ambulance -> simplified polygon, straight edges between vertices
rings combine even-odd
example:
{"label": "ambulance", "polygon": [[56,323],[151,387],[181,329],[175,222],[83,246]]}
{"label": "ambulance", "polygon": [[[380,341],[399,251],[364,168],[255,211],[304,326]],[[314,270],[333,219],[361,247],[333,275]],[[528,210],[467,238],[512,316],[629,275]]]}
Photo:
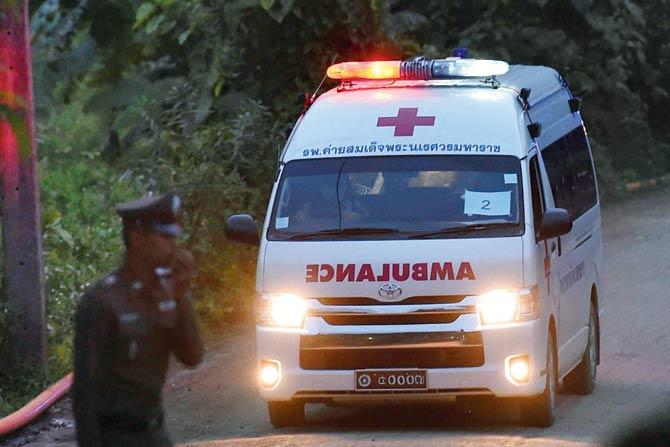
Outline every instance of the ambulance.
{"label": "ambulance", "polygon": [[588,394],[594,389],[599,361],[602,258],[601,214],[594,166],[578,98],[572,95],[567,83],[553,68],[509,64],[502,61],[450,57],[443,59],[416,58],[403,61],[345,62],[328,67],[327,74],[341,84],[306,105],[282,152],[261,235],[251,215],[232,215],[225,226],[228,239],[260,245],[257,268],[257,363],[261,396],[267,401],[270,421],[275,427],[300,425],[305,419],[305,404],[380,399],[464,398],[486,396],[518,400],[523,423],[549,427],[555,419],[557,391]]}

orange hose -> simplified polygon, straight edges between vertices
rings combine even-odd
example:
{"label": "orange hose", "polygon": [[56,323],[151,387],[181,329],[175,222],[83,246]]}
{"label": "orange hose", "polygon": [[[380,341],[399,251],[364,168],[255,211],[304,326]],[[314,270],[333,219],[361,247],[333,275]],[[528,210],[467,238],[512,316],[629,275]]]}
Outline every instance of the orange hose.
{"label": "orange hose", "polygon": [[28,424],[37,418],[62,397],[70,388],[72,384],[73,374],[69,373],[59,381],[52,385],[25,406],[13,413],[1,419],[0,420],[0,436],[6,435]]}

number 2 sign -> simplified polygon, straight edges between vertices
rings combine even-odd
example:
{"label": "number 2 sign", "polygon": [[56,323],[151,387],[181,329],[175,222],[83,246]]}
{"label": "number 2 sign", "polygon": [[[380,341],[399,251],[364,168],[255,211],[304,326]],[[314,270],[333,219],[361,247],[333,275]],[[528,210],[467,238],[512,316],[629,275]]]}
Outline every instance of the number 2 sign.
{"label": "number 2 sign", "polygon": [[491,192],[479,192],[466,190],[464,196],[464,214],[468,215],[501,216],[506,216],[510,215],[511,209],[511,191]]}

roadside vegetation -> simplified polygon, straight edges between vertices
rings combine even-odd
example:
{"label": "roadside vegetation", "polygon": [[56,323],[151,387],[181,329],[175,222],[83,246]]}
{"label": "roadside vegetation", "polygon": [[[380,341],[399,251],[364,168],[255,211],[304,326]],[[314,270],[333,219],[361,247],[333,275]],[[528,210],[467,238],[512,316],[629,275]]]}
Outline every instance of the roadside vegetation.
{"label": "roadside vegetation", "polygon": [[[275,174],[277,154],[301,108],[303,92],[313,93],[331,61],[449,56],[453,47],[469,47],[471,57],[503,59],[512,63],[543,64],[555,67],[566,77],[575,93],[583,98],[583,114],[588,123],[603,197],[615,197],[622,182],[658,176],[670,171],[670,129],[663,120],[670,105],[670,44],[666,41],[670,25],[670,1],[595,0],[452,0],[322,0],[31,0],[34,72],[39,141],[40,176],[48,305],[50,372],[39,377],[12,378],[11,365],[0,365],[0,416],[15,408],[33,391],[71,368],[72,313],[83,288],[118,264],[123,245],[113,204],[140,195],[178,190],[187,204],[185,244],[194,252],[199,268],[194,290],[198,308],[208,329],[215,332],[231,322],[248,318],[253,304],[256,250],[227,242],[222,230],[226,216],[236,212],[249,212],[261,221]],[[10,342],[2,337],[3,314],[0,307],[0,345]],[[336,85],[326,80],[325,89]]]}

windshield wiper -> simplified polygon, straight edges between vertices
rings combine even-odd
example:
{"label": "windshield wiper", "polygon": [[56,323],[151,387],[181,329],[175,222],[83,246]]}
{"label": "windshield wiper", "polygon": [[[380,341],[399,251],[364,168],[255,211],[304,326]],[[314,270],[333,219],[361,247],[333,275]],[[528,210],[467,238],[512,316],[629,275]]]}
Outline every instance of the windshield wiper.
{"label": "windshield wiper", "polygon": [[418,239],[450,234],[465,234],[472,233],[489,229],[493,229],[517,227],[520,224],[512,222],[498,222],[494,223],[480,223],[448,227],[438,230],[418,233],[408,236],[408,239]]}
{"label": "windshield wiper", "polygon": [[399,233],[399,229],[379,227],[381,228],[369,227],[352,227],[354,228],[332,229],[322,230],[309,233],[302,233],[294,234],[286,238],[289,240],[301,240],[321,237],[324,236],[339,236],[356,235],[379,234]]}

